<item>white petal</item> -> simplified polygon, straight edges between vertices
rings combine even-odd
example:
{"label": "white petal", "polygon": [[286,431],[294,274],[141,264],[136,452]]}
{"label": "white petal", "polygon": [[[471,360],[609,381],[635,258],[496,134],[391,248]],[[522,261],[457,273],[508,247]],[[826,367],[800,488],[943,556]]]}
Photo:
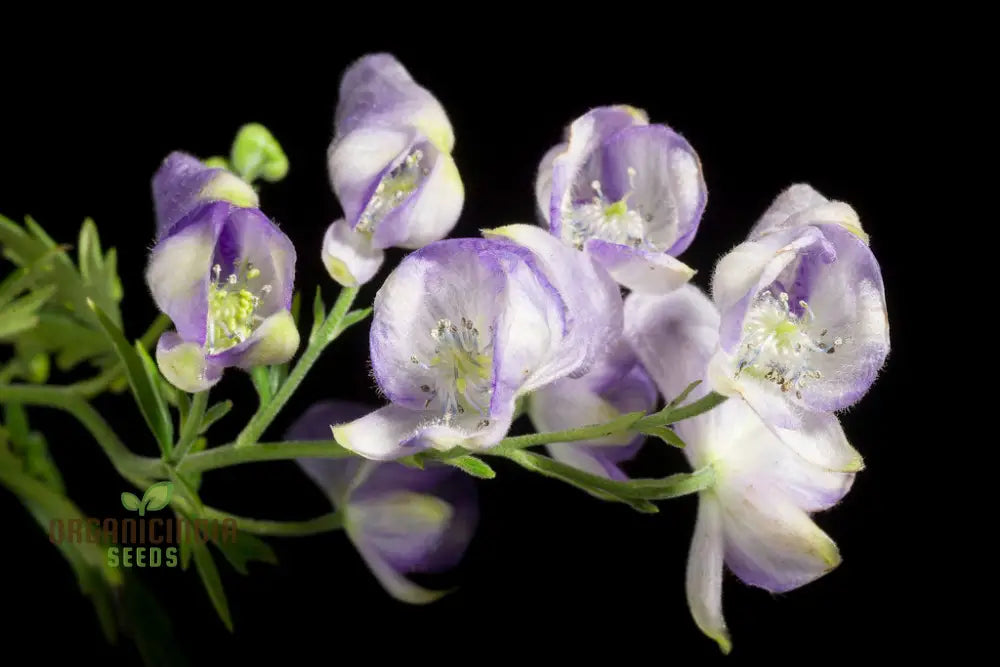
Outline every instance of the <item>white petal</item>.
{"label": "white petal", "polygon": [[434,591],[418,586],[392,567],[378,552],[374,547],[360,539],[353,542],[363,559],[384,589],[394,598],[409,604],[427,604],[435,601],[446,595],[449,591]]}
{"label": "white petal", "polygon": [[687,564],[686,592],[689,609],[696,623],[703,633],[716,641],[723,652],[728,654],[732,648],[722,609],[723,562],[724,558],[722,521],[718,500],[710,493],[703,493],[699,497],[697,519]]}
{"label": "white petal", "polygon": [[355,130],[331,144],[328,153],[328,166],[331,183],[344,211],[345,218],[352,224],[360,215],[370,196],[370,191],[380,174],[410,146],[414,137],[414,130],[405,128],[399,129],[381,126],[367,126]]}
{"label": "white petal", "polygon": [[655,294],[665,294],[688,282],[696,272],[680,260],[664,253],[653,253],[623,245],[611,243],[598,239],[589,239],[585,245],[585,250],[598,263],[604,267],[615,281],[636,292]]}
{"label": "white petal", "polygon": [[454,227],[460,216],[464,201],[464,187],[456,165],[450,154],[440,153],[437,157],[432,171],[418,191],[405,205],[405,211],[401,211],[407,218],[406,224],[407,234],[404,239],[398,242],[399,247],[415,249],[446,237]]}
{"label": "white petal", "polygon": [[811,519],[807,513],[798,507],[782,493],[772,488],[753,484],[742,485],[719,483],[716,490],[723,512],[723,523],[725,535],[725,560],[730,569],[746,583],[774,592],[784,592],[805,585],[834,569],[841,561],[837,546]]}
{"label": "white petal", "polygon": [[808,224],[838,224],[857,236],[867,244],[870,240],[864,231],[858,215],[855,210],[844,202],[831,201],[807,184],[797,184],[789,187],[778,196],[751,231],[750,238],[757,238],[766,234]]}
{"label": "white petal", "polygon": [[419,452],[423,447],[413,439],[419,426],[435,416],[390,404],[354,421],[338,425],[331,425],[334,439],[342,446],[366,458],[374,460],[391,460]]}
{"label": "white petal", "polygon": [[333,279],[342,285],[349,287],[356,287],[370,281],[378,271],[384,259],[384,251],[372,247],[369,235],[352,230],[344,218],[331,224],[324,236],[322,251],[322,259],[325,267]]}
{"label": "white petal", "polygon": [[541,218],[547,226],[550,219],[553,163],[558,156],[567,150],[569,143],[561,143],[550,149],[543,157],[540,163],[535,184],[536,203]]}

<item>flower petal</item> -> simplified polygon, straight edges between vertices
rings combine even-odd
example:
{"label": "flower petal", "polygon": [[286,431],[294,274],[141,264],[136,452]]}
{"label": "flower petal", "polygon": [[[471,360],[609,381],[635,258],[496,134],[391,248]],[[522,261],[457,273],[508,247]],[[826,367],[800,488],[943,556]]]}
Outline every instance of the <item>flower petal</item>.
{"label": "flower petal", "polygon": [[344,218],[331,223],[324,236],[322,254],[323,263],[332,278],[343,286],[356,287],[368,282],[376,275],[384,260],[384,252],[372,246],[370,236],[351,229]]}
{"label": "flower petal", "polygon": [[[557,236],[561,235],[562,209],[580,198],[589,198],[589,188],[592,181],[600,178],[600,153],[598,149],[605,139],[622,128],[649,123],[645,113],[635,108],[624,106],[612,106],[593,109],[573,122],[568,130],[568,149],[554,159],[551,184],[552,197],[549,208],[550,231]],[[587,191],[586,197],[582,193],[583,189]]]}
{"label": "flower petal", "polygon": [[[690,383],[704,378],[708,362],[716,347],[718,338],[719,316],[714,304],[694,285],[685,285],[670,293],[663,295],[631,294],[625,301],[625,335],[636,355],[665,397],[670,400],[679,395]],[[702,384],[693,391],[692,398],[703,396],[709,389]]]}
{"label": "flower petal", "polygon": [[655,294],[663,294],[669,292],[686,283],[693,277],[695,271],[679,260],[667,254],[650,252],[645,250],[592,238],[585,242],[585,249],[595,261],[604,267],[615,281],[636,292]]}
{"label": "flower petal", "polygon": [[222,200],[241,206],[254,207],[258,205],[257,195],[250,186],[228,171],[217,168],[210,168],[193,156],[180,152],[174,152],[167,157],[155,174],[152,182],[153,196],[157,222],[157,240],[161,239],[169,233],[176,224],[195,208],[201,204]]}
{"label": "flower petal", "polygon": [[769,488],[751,484],[743,486],[719,485],[717,489],[723,511],[723,522],[725,534],[725,561],[732,571],[746,583],[774,592],[784,592],[807,584],[834,569],[842,560],[835,544],[810,518],[808,514],[782,495]]}
{"label": "flower petal", "polygon": [[187,342],[176,332],[170,331],[161,335],[156,348],[156,360],[161,373],[173,386],[190,393],[194,393],[206,390],[218,382],[222,374],[222,367],[216,365],[207,360],[202,347],[195,343]]}
{"label": "flower petal", "polygon": [[231,204],[217,203],[201,206],[193,211],[153,248],[146,273],[146,282],[159,309],[170,317],[182,339],[202,344],[205,340],[208,314],[208,289],[216,244],[227,218]]}
{"label": "flower petal", "polygon": [[722,516],[718,501],[711,493],[702,493],[699,497],[697,520],[687,563],[686,584],[686,593],[689,609],[695,622],[703,633],[717,642],[723,653],[728,654],[731,649],[731,643],[722,610],[722,594],[724,547]]}
{"label": "flower petal", "polygon": [[548,225],[550,218],[550,213],[552,189],[553,165],[556,158],[568,149],[568,143],[564,142],[556,145],[545,154],[540,162],[535,185],[536,202],[540,217],[544,224]]}
{"label": "flower petal", "polygon": [[410,126],[422,131],[441,151],[450,152],[454,144],[454,137],[450,122],[442,106],[429,91],[419,85],[401,63],[392,54],[379,53],[363,56],[345,71],[341,81],[335,119],[338,137],[353,131],[360,126]]}
{"label": "flower petal", "polygon": [[[506,238],[531,251],[543,274],[561,298],[566,307],[566,334],[542,366],[537,367],[523,386],[524,391],[535,389],[566,375],[582,373],[604,356],[620,338],[623,325],[622,300],[618,286],[587,258],[535,225],[514,224],[483,232],[489,238]],[[522,331],[531,332],[529,327],[520,327]]]}
{"label": "flower petal", "polygon": [[399,247],[416,249],[445,237],[451,232],[459,218],[464,202],[464,187],[453,158],[447,153],[440,152],[427,143],[421,150],[429,172],[406,201],[390,213],[374,228],[373,241],[377,247]]}
{"label": "flower petal", "polygon": [[418,427],[436,417],[421,411],[411,410],[391,403],[351,422],[331,425],[333,438],[342,446],[366,458],[374,460],[390,460],[417,453],[425,448],[430,444],[416,437]]}
{"label": "flower petal", "polygon": [[345,218],[353,229],[357,224],[361,215],[382,178],[397,164],[405,158],[414,142],[420,135],[410,127],[376,126],[363,126],[341,136],[330,145],[328,153],[328,167],[332,187],[343,209]]}
{"label": "flower petal", "polygon": [[755,239],[770,233],[805,225],[828,224],[838,224],[868,244],[869,238],[862,228],[858,214],[846,203],[829,200],[807,184],[796,184],[783,191],[774,201],[750,232],[749,239]]}
{"label": "flower petal", "polygon": [[690,244],[698,228],[707,199],[707,191],[698,156],[687,141],[671,129],[663,125],[639,125],[625,128],[608,137],[602,148],[602,176],[600,181],[609,200],[615,202],[627,196],[630,207],[639,211],[645,220],[646,239],[672,256],[680,255]]}

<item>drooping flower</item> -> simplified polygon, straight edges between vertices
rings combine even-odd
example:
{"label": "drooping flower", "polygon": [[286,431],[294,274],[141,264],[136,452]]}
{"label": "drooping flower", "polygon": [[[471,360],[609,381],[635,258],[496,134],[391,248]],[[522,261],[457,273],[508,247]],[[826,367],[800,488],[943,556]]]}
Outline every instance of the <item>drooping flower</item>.
{"label": "drooping flower", "polygon": [[500,234],[516,235],[518,231],[503,227],[492,239],[449,239],[430,244],[406,257],[387,279],[376,296],[370,337],[372,371],[380,389],[392,403],[358,420],[333,427],[334,437],[344,446],[370,459],[393,459],[430,447],[446,449],[458,445],[473,448],[491,447],[506,434],[514,415],[516,398],[560,378],[585,372],[611,342],[621,335],[621,298],[617,287],[582,256],[530,225],[513,226],[539,232],[551,254],[543,255],[504,239]]}
{"label": "drooping flower", "polygon": [[[722,612],[723,564],[746,583],[777,593],[800,587],[831,571],[841,560],[836,544],[812,521],[810,514],[834,506],[851,488],[856,467],[841,471],[834,467],[850,447],[836,418],[824,428],[806,432],[769,427],[744,401],[728,400],[713,410],[675,425],[676,432],[688,443],[684,451],[693,469],[711,465],[715,476],[713,487],[699,493],[698,516],[689,557],[686,588],[689,606],[697,625],[728,653],[731,644]],[[718,339],[719,315],[712,302],[693,286],[685,286],[670,294],[660,296],[632,294],[626,301],[626,333],[640,358],[665,396],[677,396],[691,380],[703,379]],[[696,398],[709,391],[703,382],[692,395]],[[799,455],[801,451],[813,454],[813,462]]]}
{"label": "drooping flower", "polygon": [[169,316],[177,330],[162,334],[155,351],[160,370],[171,383],[186,392],[202,391],[217,382],[226,367],[248,368],[287,361],[298,347],[299,336],[289,309],[293,287],[295,251],[290,241],[257,207],[257,196],[250,187],[226,170],[209,168],[191,155],[171,153],[153,178],[153,190],[157,221],[157,241],[147,266],[146,279],[158,308]]}
{"label": "drooping flower", "polygon": [[637,292],[664,293],[688,281],[695,272],[675,257],[689,246],[696,232],[705,206],[707,193],[698,156],[686,140],[664,124],[649,124],[645,112],[624,105],[596,108],[577,119],[569,127],[567,141],[551,149],[542,160],[536,183],[537,204],[552,233],[572,246],[590,253],[619,283]]}
{"label": "drooping flower", "polygon": [[828,201],[809,187],[799,185],[781,194],[755,227],[749,239],[720,260],[712,280],[712,295],[721,313],[720,349],[712,363],[711,379],[715,390],[727,395],[741,395],[768,423],[787,428],[801,428],[806,413],[838,411],[856,402],[872,384],[889,351],[889,332],[884,287],[879,266],[868,245],[856,213],[846,204]]}
{"label": "drooping flower", "polygon": [[370,281],[381,265],[386,247],[418,248],[445,237],[457,222],[464,200],[464,188],[451,154],[454,143],[453,131],[445,111],[431,93],[416,83],[395,57],[384,53],[365,56],[348,68],[341,81],[340,96],[335,115],[335,136],[327,154],[331,183],[344,211],[344,217],[330,225],[323,242],[323,260],[332,277],[343,285],[354,286]]}
{"label": "drooping flower", "polygon": [[[476,528],[478,513],[476,488],[472,478],[457,469],[429,462],[423,471],[392,462],[383,463],[350,458],[346,459],[299,459],[298,463],[312,480],[327,494],[335,509],[343,514],[345,532],[383,588],[395,598],[413,604],[429,603],[439,598],[447,591],[429,590],[414,583],[406,575],[442,573],[455,567],[463,556]],[[288,439],[320,440],[329,439],[329,424],[361,417],[372,409],[361,404],[339,401],[326,401],[314,405],[295,422],[287,434]]]}
{"label": "drooping flower", "polygon": [[[657,404],[657,389],[626,341],[621,338],[611,352],[597,361],[587,374],[577,378],[564,378],[537,390],[528,398],[528,413],[538,432],[556,431],[606,422],[628,413],[651,411]],[[551,444],[546,447],[553,458],[587,472],[617,480],[628,479],[618,465],[634,457],[641,447],[645,436],[630,431],[598,439]]]}

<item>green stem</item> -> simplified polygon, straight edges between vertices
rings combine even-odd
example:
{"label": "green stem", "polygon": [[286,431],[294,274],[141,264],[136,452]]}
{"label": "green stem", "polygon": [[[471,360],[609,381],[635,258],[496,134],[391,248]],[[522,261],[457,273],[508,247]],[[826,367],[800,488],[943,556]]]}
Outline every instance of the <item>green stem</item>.
{"label": "green stem", "polygon": [[[623,415],[606,423],[590,425],[553,432],[535,433],[525,435],[508,437],[499,442],[496,448],[511,449],[522,449],[538,445],[596,439],[619,433],[627,430],[646,416],[642,411]],[[463,450],[462,454],[471,453]]]}
{"label": "green stem", "polygon": [[33,406],[56,408],[70,413],[86,428],[101,447],[119,473],[127,479],[141,478],[164,478],[166,472],[162,462],[157,459],[138,456],[127,448],[96,410],[82,398],[67,388],[26,385],[0,385],[0,402],[11,401]]}
{"label": "green stem", "polygon": [[238,448],[255,444],[296,390],[322,352],[342,331],[341,325],[359,291],[358,288],[343,288],[340,293],[332,311],[312,339],[283,384],[276,393],[254,416],[238,436],[235,443]]}
{"label": "green stem", "polygon": [[261,443],[249,448],[232,444],[214,448],[187,456],[178,466],[179,471],[185,473],[199,472],[254,462],[284,460],[303,458],[347,458],[355,455],[332,440],[330,441],[287,441],[275,443]]}
{"label": "green stem", "polygon": [[201,516],[205,518],[221,520],[233,519],[237,522],[238,530],[259,535],[270,536],[308,536],[338,530],[343,527],[343,518],[340,513],[334,512],[317,517],[313,519],[301,521],[277,521],[253,519],[237,516],[206,506]]}
{"label": "green stem", "polygon": [[170,461],[177,462],[183,460],[197,438],[207,405],[209,394],[209,389],[194,394],[183,424],[180,436]]}

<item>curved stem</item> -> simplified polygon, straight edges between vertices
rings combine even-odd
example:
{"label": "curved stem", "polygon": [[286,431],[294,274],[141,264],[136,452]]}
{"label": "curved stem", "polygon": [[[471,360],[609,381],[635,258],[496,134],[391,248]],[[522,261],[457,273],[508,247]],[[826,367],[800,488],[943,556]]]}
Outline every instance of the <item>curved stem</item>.
{"label": "curved stem", "polygon": [[233,444],[218,447],[187,456],[178,466],[178,470],[183,473],[199,472],[254,462],[284,460],[303,458],[344,458],[354,456],[353,452],[342,447],[334,441],[288,441],[273,443],[259,443],[252,447],[239,447]]}
{"label": "curved stem", "polygon": [[282,385],[272,398],[258,411],[237,437],[235,445],[239,447],[255,444],[296,390],[322,352],[342,331],[341,325],[359,291],[358,288],[343,288],[340,293],[332,311],[312,338],[307,347]]}
{"label": "curved stem", "polygon": [[140,478],[164,478],[166,471],[160,460],[136,455],[127,448],[96,410],[80,396],[65,388],[28,385],[0,385],[0,401],[13,401],[28,405],[60,409],[70,413],[86,428],[101,447],[119,473],[127,479]]}
{"label": "curved stem", "polygon": [[272,536],[307,536],[329,532],[343,528],[343,518],[340,513],[334,512],[311,519],[300,521],[277,521],[253,519],[237,516],[206,506],[201,514],[203,518],[222,520],[233,519],[237,522],[238,530],[259,535]]}

